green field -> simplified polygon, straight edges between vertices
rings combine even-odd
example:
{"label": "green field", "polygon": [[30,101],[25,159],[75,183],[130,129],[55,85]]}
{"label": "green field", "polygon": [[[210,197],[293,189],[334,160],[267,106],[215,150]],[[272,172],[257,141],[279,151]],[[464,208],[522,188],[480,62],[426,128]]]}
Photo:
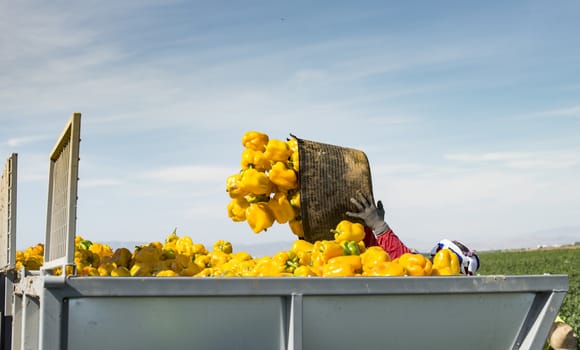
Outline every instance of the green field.
{"label": "green field", "polygon": [[560,311],[560,316],[575,329],[575,334],[580,334],[580,245],[570,246],[559,249],[547,248],[546,249],[490,252],[478,252],[481,262],[481,267],[478,272],[480,275],[491,275],[495,274],[508,275],[518,275],[541,274],[547,273],[552,274],[565,274],[569,276],[569,288]]}

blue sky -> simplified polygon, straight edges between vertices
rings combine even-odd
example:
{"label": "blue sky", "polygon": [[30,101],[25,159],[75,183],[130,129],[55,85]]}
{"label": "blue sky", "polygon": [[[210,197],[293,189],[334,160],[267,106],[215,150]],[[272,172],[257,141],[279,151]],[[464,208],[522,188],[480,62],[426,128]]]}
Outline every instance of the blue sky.
{"label": "blue sky", "polygon": [[495,249],[580,241],[580,4],[576,1],[398,2],[146,1],[0,2],[0,157],[19,154],[17,247],[21,249],[44,240],[48,183],[49,153],[73,111],[82,113],[77,233],[94,241],[161,241],[172,229],[208,245],[221,238],[243,247],[276,242],[289,243],[295,238],[284,224],[256,236],[245,223],[233,223],[226,215],[225,177],[238,171],[244,131],[257,130],[282,140],[291,133],[305,139],[362,149],[370,160],[375,196],[387,206],[387,222],[408,245],[425,251],[441,238],[459,239],[475,249]]}

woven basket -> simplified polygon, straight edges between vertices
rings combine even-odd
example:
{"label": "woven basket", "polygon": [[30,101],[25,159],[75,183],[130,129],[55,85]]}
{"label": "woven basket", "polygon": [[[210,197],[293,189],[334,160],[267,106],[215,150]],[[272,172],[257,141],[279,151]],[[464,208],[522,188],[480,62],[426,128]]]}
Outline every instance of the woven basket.
{"label": "woven basket", "polygon": [[345,212],[356,210],[350,200],[359,191],[366,195],[372,195],[372,185],[370,169],[368,160],[364,152],[355,149],[305,140],[292,135],[298,140],[299,160],[299,176],[301,203],[301,214],[305,240],[312,242],[320,240],[333,240],[333,235],[330,231],[342,220],[347,219],[354,222],[362,222],[354,218],[346,216]]}

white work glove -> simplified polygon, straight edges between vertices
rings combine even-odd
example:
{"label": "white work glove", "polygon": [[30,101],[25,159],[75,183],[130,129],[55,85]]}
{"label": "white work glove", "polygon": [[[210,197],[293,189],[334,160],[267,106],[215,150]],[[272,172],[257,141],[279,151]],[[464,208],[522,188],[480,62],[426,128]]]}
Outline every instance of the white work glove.
{"label": "white work glove", "polygon": [[367,196],[363,195],[360,191],[357,191],[357,198],[351,198],[350,200],[359,212],[346,212],[346,215],[356,218],[362,219],[367,227],[371,228],[375,236],[378,237],[387,232],[390,228],[384,219],[385,213],[382,203],[380,199],[375,207],[374,200],[371,195]]}

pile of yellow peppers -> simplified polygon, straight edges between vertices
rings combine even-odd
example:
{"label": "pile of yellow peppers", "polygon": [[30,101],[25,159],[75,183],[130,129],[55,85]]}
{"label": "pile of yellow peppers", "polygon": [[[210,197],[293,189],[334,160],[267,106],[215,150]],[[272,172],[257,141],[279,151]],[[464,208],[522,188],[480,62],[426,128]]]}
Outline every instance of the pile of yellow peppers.
{"label": "pile of yellow peppers", "polygon": [[44,259],[44,245],[39,243],[39,244],[27,248],[23,251],[16,251],[16,259],[15,266],[18,270],[24,267],[29,270],[38,270],[43,265]]}
{"label": "pile of yellow peppers", "polygon": [[228,216],[234,221],[239,222],[246,221],[253,232],[258,233],[265,231],[276,222],[280,224],[288,224],[292,232],[299,237],[304,236],[300,214],[300,196],[298,178],[299,165],[297,139],[291,138],[286,141],[272,139],[266,134],[256,131],[247,131],[242,138],[242,144],[244,148],[241,157],[241,171],[226,178],[226,190],[231,200],[227,206]]}
{"label": "pile of yellow peppers", "polygon": [[[378,246],[364,247],[364,229],[362,225],[345,220],[340,222],[334,230],[334,240],[325,240],[312,243],[297,238],[288,250],[278,252],[271,256],[255,257],[246,252],[235,252],[230,242],[218,239],[209,250],[203,244],[194,242],[190,236],[178,236],[175,230],[166,237],[163,242],[153,242],[138,246],[131,251],[126,248],[111,249],[109,245],[92,242],[76,236],[74,261],[77,276],[146,277],[175,277],[179,276],[196,277],[336,277],[373,276],[442,276],[459,274],[459,266],[457,256],[447,249],[440,250],[432,261],[419,254],[407,253],[392,261],[387,252]],[[42,264],[43,246],[40,244],[17,253],[17,266],[33,270],[39,269]],[[54,274],[61,274],[60,269],[56,269]]]}

